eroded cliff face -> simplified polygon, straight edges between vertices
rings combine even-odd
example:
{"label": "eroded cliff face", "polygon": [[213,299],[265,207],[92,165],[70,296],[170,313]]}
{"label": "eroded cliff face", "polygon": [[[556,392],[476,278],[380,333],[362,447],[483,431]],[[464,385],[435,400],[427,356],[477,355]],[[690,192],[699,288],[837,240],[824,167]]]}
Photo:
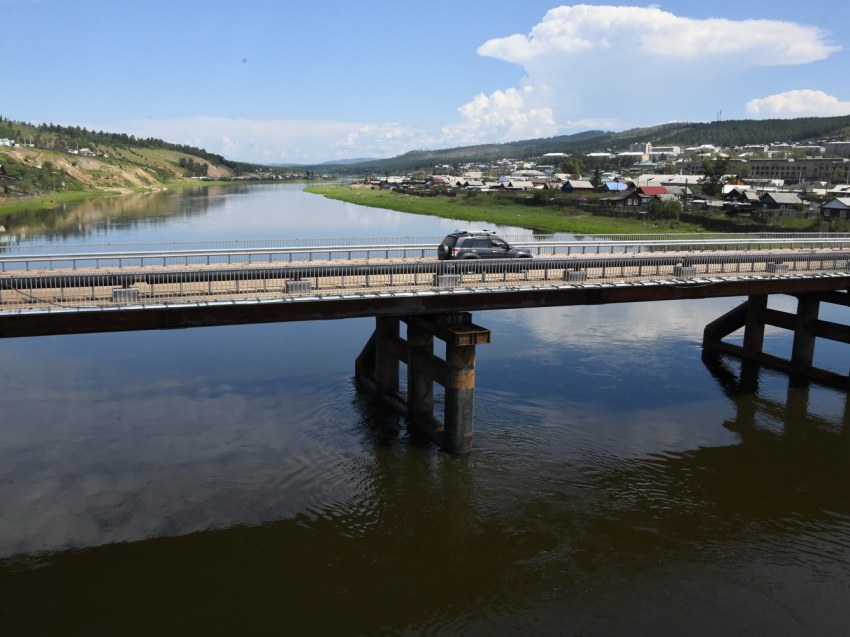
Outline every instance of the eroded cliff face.
{"label": "eroded cliff face", "polygon": [[[58,151],[19,147],[4,147],[0,152],[0,165],[9,159],[31,166],[40,166],[49,161],[57,170],[62,169],[72,178],[78,180],[88,188],[119,193],[128,193],[140,188],[161,189],[170,181],[186,178],[177,163],[181,157],[191,157],[174,151],[141,149],[135,154],[123,149],[108,158],[74,155]],[[207,164],[209,177],[230,177],[234,172],[225,166],[215,165],[196,157],[190,158],[197,163]]]}

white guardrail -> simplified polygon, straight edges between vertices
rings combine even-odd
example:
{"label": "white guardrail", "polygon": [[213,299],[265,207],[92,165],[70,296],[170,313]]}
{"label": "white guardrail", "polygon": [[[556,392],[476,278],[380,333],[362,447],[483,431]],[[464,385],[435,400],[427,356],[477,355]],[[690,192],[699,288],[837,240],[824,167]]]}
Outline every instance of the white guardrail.
{"label": "white guardrail", "polygon": [[[394,238],[380,243],[351,243],[335,245],[277,246],[239,246],[223,248],[198,247],[193,244],[177,248],[175,244],[158,244],[162,249],[134,251],[128,248],[136,244],[78,245],[73,253],[64,250],[71,246],[33,246],[33,251],[26,253],[0,251],[0,272],[26,271],[48,269],[111,268],[182,265],[208,265],[274,263],[322,260],[348,260],[435,257],[441,237],[427,242],[401,243]],[[620,236],[613,239],[596,237],[555,240],[550,236],[520,235],[506,239],[514,246],[528,249],[537,256],[569,256],[575,254],[620,254],[669,251],[681,252],[744,251],[779,249],[815,250],[842,249],[850,246],[850,235],[801,234],[789,237],[760,234],[735,236],[725,235],[684,235],[680,238],[648,239]],[[52,247],[55,252],[42,252],[42,248]]]}
{"label": "white guardrail", "polygon": [[0,274],[0,314],[23,314],[35,311],[75,311],[83,309],[141,309],[172,304],[258,303],[371,297],[377,295],[405,296],[421,294],[465,293],[510,290],[532,291],[565,286],[652,285],[707,285],[732,279],[767,279],[836,277],[845,283],[850,275],[850,244],[839,248],[833,242],[777,247],[777,242],[764,243],[750,242],[751,249],[706,250],[705,243],[687,244],[687,251],[672,251],[682,243],[666,242],[661,248],[629,253],[573,253],[529,259],[488,259],[457,261],[422,260],[310,261],[186,265],[58,270],[14,270]]}

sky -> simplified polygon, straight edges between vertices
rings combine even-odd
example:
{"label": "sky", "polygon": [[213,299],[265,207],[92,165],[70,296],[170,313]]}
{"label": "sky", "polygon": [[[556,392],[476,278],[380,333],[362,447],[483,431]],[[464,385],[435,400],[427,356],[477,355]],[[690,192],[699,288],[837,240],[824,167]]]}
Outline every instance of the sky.
{"label": "sky", "polygon": [[0,116],[17,121],[71,125],[195,145],[236,160],[264,163],[316,163],[339,159],[394,156],[409,151],[554,136],[596,129],[616,131],[673,121],[849,115],[850,3],[845,0],[759,0],[700,3],[680,1],[646,5],[586,4],[565,5],[537,0],[340,1],[243,0],[239,2],[180,0],[0,0]]}

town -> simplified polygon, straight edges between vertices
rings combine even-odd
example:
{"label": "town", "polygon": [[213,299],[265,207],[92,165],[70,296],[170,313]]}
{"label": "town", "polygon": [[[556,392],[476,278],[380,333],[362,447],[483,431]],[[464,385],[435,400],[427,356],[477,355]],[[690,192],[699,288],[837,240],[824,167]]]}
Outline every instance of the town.
{"label": "town", "polygon": [[[403,175],[372,176],[353,186],[387,189],[419,196],[496,193],[536,198],[537,203],[551,202],[560,205],[591,206],[622,209],[640,215],[652,211],[721,213],[730,217],[756,216],[761,222],[769,223],[771,217],[830,220],[847,218],[850,213],[850,140],[824,140],[810,143],[775,143],[726,148],[706,144],[694,147],[654,146],[649,142],[629,145],[629,150],[617,153],[607,150],[572,156],[568,153],[547,153],[532,159],[502,159],[486,163],[441,164],[434,166],[432,175],[419,172]],[[555,193],[578,195],[568,201],[554,198]]]}

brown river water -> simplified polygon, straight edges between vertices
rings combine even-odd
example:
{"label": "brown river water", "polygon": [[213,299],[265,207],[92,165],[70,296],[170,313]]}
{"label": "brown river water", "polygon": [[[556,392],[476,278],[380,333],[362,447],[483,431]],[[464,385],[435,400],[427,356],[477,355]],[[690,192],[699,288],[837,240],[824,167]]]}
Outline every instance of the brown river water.
{"label": "brown river water", "polygon": [[[844,392],[814,384],[800,387],[778,372],[743,366],[735,358],[704,356],[700,344],[703,327],[742,299],[713,300],[475,313],[475,322],[492,330],[492,344],[478,347],[475,450],[462,458],[448,455],[408,435],[403,422],[357,391],[352,381],[354,360],[374,327],[371,320],[359,320],[0,340],[0,634],[583,635],[846,635],[850,606],[850,418]],[[300,237],[440,235],[467,224],[330,201],[289,185],[200,190],[108,201],[13,219],[4,235],[35,243],[126,242]],[[820,342],[815,364],[847,373],[850,347]],[[790,335],[768,328],[765,351],[788,356]],[[827,306],[821,318],[847,323],[847,309]],[[776,298],[770,307],[792,310],[792,299]]]}

